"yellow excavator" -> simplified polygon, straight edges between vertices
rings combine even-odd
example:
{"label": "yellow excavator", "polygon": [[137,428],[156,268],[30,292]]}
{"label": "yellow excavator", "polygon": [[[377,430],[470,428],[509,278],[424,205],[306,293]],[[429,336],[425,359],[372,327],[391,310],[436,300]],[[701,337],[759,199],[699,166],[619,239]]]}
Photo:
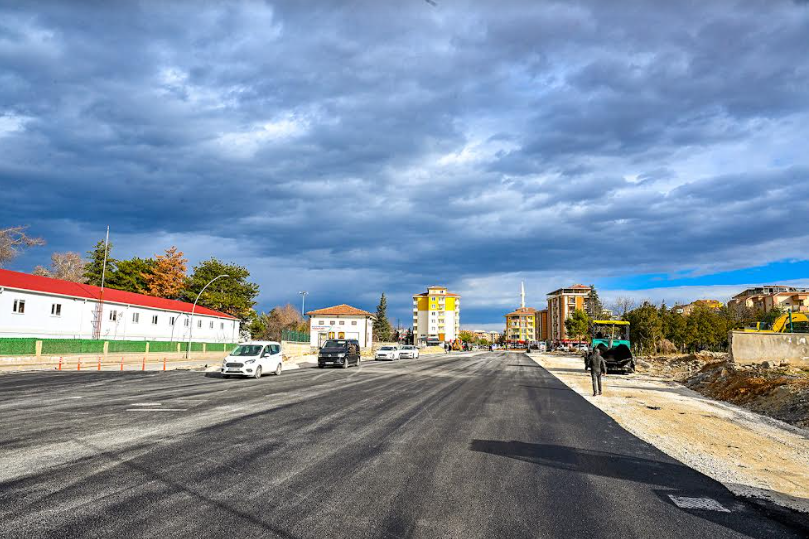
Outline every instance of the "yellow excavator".
{"label": "yellow excavator", "polygon": [[752,327],[745,328],[744,331],[748,332],[769,333],[802,333],[809,332],[809,315],[803,312],[787,312],[776,319],[771,326],[764,322],[758,322]]}

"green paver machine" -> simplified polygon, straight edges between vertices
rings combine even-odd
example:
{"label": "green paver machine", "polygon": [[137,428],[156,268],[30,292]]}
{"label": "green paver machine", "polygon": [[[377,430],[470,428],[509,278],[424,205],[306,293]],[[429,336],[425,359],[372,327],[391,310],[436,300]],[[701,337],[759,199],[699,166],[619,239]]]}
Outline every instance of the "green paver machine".
{"label": "green paver machine", "polygon": [[591,346],[593,350],[598,349],[607,366],[608,370],[622,370],[626,372],[635,372],[635,361],[631,351],[630,337],[629,333],[630,325],[629,321],[615,320],[593,320],[591,327]]}

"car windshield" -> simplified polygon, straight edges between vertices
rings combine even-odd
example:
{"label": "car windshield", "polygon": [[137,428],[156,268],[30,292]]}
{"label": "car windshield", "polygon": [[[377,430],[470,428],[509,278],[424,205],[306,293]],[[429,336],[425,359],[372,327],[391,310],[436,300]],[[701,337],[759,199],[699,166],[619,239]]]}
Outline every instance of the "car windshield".
{"label": "car windshield", "polygon": [[391,350],[395,350],[395,348],[394,347],[386,346],[385,347],[381,347],[381,350],[389,351]]}
{"label": "car windshield", "polygon": [[263,346],[259,345],[239,345],[236,349],[231,352],[231,356],[258,356]]}
{"label": "car windshield", "polygon": [[336,348],[345,347],[348,343],[348,341],[344,340],[330,340],[325,343],[324,348]]}
{"label": "car windshield", "polygon": [[404,346],[403,349],[410,350],[414,349],[416,347],[410,346]]}

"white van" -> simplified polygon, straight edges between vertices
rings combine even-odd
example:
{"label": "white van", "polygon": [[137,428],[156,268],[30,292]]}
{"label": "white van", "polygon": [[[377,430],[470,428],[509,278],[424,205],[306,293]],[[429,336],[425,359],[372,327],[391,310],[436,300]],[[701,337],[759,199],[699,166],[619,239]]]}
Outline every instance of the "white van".
{"label": "white van", "polygon": [[221,372],[224,378],[228,378],[232,375],[259,378],[264,374],[272,372],[279,376],[282,371],[282,356],[280,343],[273,341],[252,341],[238,345],[223,361]]}

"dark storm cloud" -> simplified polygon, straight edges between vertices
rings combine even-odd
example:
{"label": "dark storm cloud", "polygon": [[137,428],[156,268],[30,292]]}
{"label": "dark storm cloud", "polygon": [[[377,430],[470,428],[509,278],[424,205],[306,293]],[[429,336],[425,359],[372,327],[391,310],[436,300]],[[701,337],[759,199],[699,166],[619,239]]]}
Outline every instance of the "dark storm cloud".
{"label": "dark storm cloud", "polygon": [[587,263],[599,275],[757,264],[806,252],[809,238],[800,228],[787,226],[795,213],[807,211],[809,65],[806,55],[809,8],[797,2],[712,2],[707,5],[582,2],[441,2],[436,7],[417,0],[403,3],[355,2],[175,2],[65,2],[0,5],[0,210],[5,224],[28,223],[56,249],[85,251],[109,223],[132,254],[148,255],[177,239],[196,259],[210,256],[209,244],[249,264],[263,286],[263,305],[283,299],[277,283],[304,273],[325,302],[375,294],[378,288],[403,295],[393,305],[407,315],[407,296],[429,284],[521,271],[553,271],[566,275]]}

